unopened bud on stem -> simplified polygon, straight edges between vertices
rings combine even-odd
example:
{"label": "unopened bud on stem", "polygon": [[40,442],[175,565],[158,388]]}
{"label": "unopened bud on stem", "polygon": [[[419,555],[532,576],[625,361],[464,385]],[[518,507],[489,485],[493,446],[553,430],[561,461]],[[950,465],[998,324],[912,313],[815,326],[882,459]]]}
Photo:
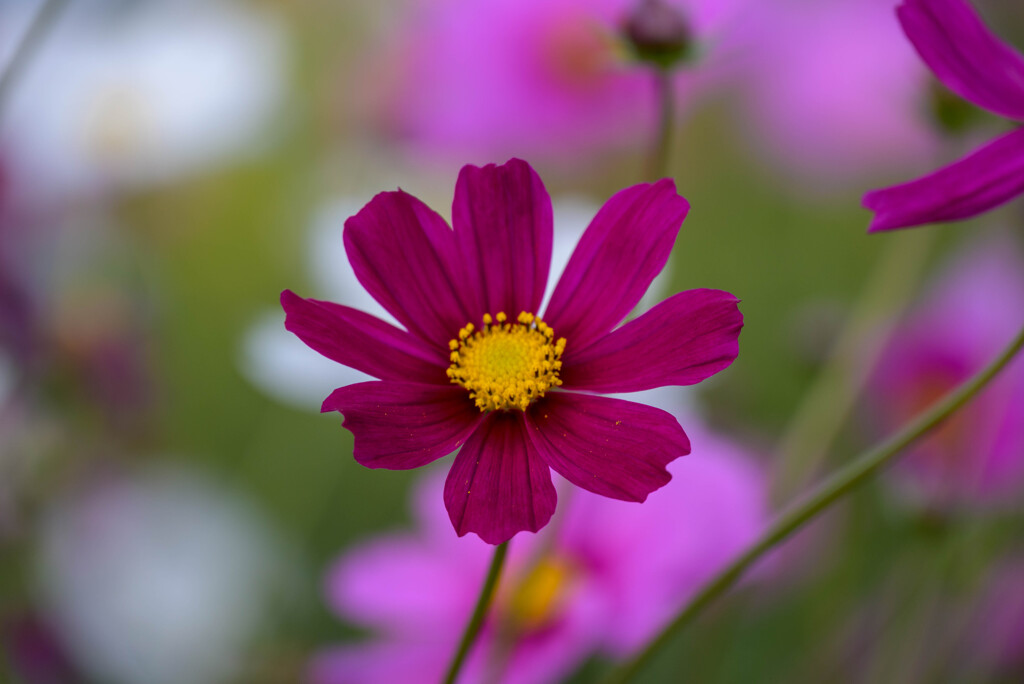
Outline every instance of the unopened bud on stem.
{"label": "unopened bud on stem", "polygon": [[625,34],[637,57],[641,60],[655,65],[663,69],[669,69],[690,55],[692,44],[692,35],[685,18],[679,10],[662,0],[638,0],[627,16],[623,28]]}

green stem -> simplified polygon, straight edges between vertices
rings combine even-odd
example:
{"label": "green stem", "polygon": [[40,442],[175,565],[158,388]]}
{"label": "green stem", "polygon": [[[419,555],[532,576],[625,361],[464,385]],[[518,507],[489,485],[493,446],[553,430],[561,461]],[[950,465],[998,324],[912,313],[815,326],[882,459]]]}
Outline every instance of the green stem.
{"label": "green stem", "polygon": [[451,662],[444,680],[445,684],[454,684],[465,660],[480,631],[497,587],[507,552],[509,541],[497,546],[475,607],[457,650]]}
{"label": "green stem", "polygon": [[777,449],[778,465],[774,486],[773,499],[778,502],[788,501],[807,486],[827,453],[832,441],[846,420],[864,383],[896,320],[908,302],[924,269],[935,231],[906,231],[887,242],[855,307],[847,319],[828,358],[785,431]]}
{"label": "green stem", "polygon": [[41,44],[46,34],[62,11],[68,0],[47,0],[36,14],[20,42],[15,49],[7,65],[0,74],[0,118],[9,98],[11,89],[18,76],[29,62],[33,53]]}
{"label": "green stem", "polygon": [[910,444],[932,430],[972,398],[1009,363],[1024,345],[1024,327],[1006,348],[988,366],[936,403],[897,434],[880,445],[863,453],[820,485],[796,505],[783,512],[768,529],[761,538],[702,588],[680,614],[653,640],[638,654],[615,670],[605,679],[605,684],[621,684],[633,678],[668,641],[690,623],[701,611],[734,586],[743,574],[768,551],[811,520],[820,512],[839,500]]}
{"label": "green stem", "polygon": [[[551,556],[558,541],[565,518],[564,512],[572,507],[568,504],[574,495],[575,489],[571,487],[559,495],[559,507],[548,524],[537,536],[538,542],[531,551],[529,556],[517,571],[517,578],[530,578],[540,563]],[[513,621],[502,620],[498,622],[490,648],[487,671],[482,681],[486,684],[499,684],[502,680],[502,676],[508,665],[519,638],[519,626]]]}
{"label": "green stem", "polygon": [[656,68],[654,72],[659,111],[657,128],[653,140],[648,162],[648,177],[652,182],[666,176],[667,171],[674,115],[674,96],[672,88],[671,70],[663,68]]}

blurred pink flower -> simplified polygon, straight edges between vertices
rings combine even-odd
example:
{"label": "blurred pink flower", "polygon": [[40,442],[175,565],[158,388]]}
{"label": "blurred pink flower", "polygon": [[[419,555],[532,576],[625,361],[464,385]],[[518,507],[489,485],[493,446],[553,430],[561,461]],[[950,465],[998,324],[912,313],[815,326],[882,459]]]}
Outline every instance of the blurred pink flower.
{"label": "blurred pink flower", "polygon": [[[904,31],[922,59],[942,83],[959,96],[985,109],[1018,122],[1024,122],[1024,56],[1003,42],[987,28],[970,4],[964,0],[907,0],[896,10]],[[1024,193],[1024,129],[1016,128],[957,161],[916,180],[867,193],[863,199],[864,206],[875,212],[869,232],[968,218],[987,211]]]}
{"label": "blurred pink flower", "polygon": [[928,83],[927,72],[901,34],[892,12],[892,0],[773,0],[758,6],[758,31],[750,33],[753,55],[744,92],[747,128],[752,139],[781,164],[815,184],[829,186],[880,171],[926,162],[938,145],[927,124]]}
{"label": "blurred pink flower", "polygon": [[4,208],[0,197],[0,407],[16,379],[37,354],[37,319],[36,305],[21,278],[15,263],[16,255],[10,245],[19,236],[15,235],[16,223],[5,221]]}
{"label": "blurred pink flower", "polygon": [[[698,429],[701,451],[670,465],[676,477],[642,507],[631,506],[582,491],[574,491],[560,521],[540,535],[519,538],[511,547],[509,562],[482,637],[470,655],[462,682],[479,682],[494,674],[509,684],[561,682],[588,657],[598,652],[617,658],[634,651],[674,614],[698,587],[755,537],[767,520],[764,474],[741,448],[719,437]],[[310,664],[310,679],[316,684],[412,683],[439,680],[475,602],[493,548],[475,538],[456,538],[439,503],[440,476],[425,478],[415,496],[417,532],[379,537],[344,554],[329,573],[326,587],[330,604],[341,617],[374,630],[379,638],[367,643],[337,647],[318,654]]]}
{"label": "blurred pink flower", "polygon": [[[155,378],[149,365],[148,331],[144,314],[146,306],[141,295],[110,286],[109,266],[119,257],[122,240],[105,215],[86,211],[66,212],[4,193],[0,176],[0,408],[15,389],[58,378],[65,390],[64,402],[73,397],[94,408],[101,408],[108,427],[136,429],[153,407]],[[12,167],[6,172],[14,183],[26,182],[23,168]]]}
{"label": "blurred pink flower", "polygon": [[[981,368],[1014,335],[1020,312],[1024,311],[1024,264],[1016,244],[1008,240],[985,244],[960,257],[938,282],[925,302],[894,335],[872,378],[873,410],[882,429],[893,430]],[[1024,482],[1024,359],[1015,359],[980,395],[931,435],[915,445],[894,471],[905,490],[928,505],[941,507],[966,503],[983,504],[1001,503],[1007,496],[1019,493]]]}
{"label": "blurred pink flower", "polygon": [[[368,69],[378,96],[373,118],[388,134],[427,154],[459,158],[521,156],[569,159],[645,140],[654,124],[655,99],[649,70],[632,60],[619,34],[632,0],[430,0],[411,3],[405,24],[396,31],[375,68]],[[716,79],[713,72],[721,66],[730,33],[748,0],[669,0],[685,15],[701,62],[676,76],[679,95],[687,99]]]}

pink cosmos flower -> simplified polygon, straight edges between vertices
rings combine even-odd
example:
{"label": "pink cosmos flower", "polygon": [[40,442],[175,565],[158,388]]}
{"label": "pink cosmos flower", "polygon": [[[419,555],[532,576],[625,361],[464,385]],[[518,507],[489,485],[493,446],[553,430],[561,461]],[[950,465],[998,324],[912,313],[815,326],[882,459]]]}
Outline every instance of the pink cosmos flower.
{"label": "pink cosmos flower", "polygon": [[[956,94],[993,113],[1018,121],[1024,121],[1024,57],[993,35],[966,0],[907,0],[896,10],[904,32],[938,79]],[[1004,203],[1024,192],[1024,127],[1001,136],[965,157],[924,177],[899,185],[869,192],[863,198],[863,205],[876,213],[868,232],[880,231],[972,217]]]}
{"label": "pink cosmos flower", "polygon": [[[896,428],[954,386],[967,379],[1012,337],[1017,322],[1006,313],[1024,311],[1024,263],[1015,244],[1009,241],[998,241],[979,247],[955,263],[904,327],[896,332],[871,381],[875,413],[885,430]],[[927,438],[915,445],[894,472],[901,486],[911,495],[932,507],[997,504],[1019,493],[1024,485],[1024,360],[1016,359],[978,397]]]}
{"label": "pink cosmos flower", "polygon": [[[650,72],[633,60],[620,36],[623,22],[637,0],[429,0],[410,3],[406,22],[390,34],[389,45],[368,69],[376,94],[367,98],[377,103],[371,115],[374,124],[386,127],[385,133],[428,155],[468,156],[542,155],[550,159],[579,159],[579,155],[645,140],[654,123],[656,106]],[[734,29],[748,0],[668,0],[685,18],[701,61],[700,68],[678,74],[675,82],[680,98],[688,99],[719,79]]]}
{"label": "pink cosmos flower", "polygon": [[689,441],[672,414],[642,404],[591,394],[639,391],[661,386],[694,384],[727,367],[737,355],[742,318],[734,295],[713,289],[680,292],[619,328],[666,262],[689,206],[668,179],[624,189],[607,201],[587,228],[553,292],[543,317],[536,315],[545,291],[552,250],[552,210],[549,195],[532,167],[515,158],[502,166],[464,167],[458,178],[452,212],[454,230],[425,204],[403,191],[381,193],[345,224],[344,237],[348,257],[361,284],[406,330],[342,305],[281,293],[287,328],[320,354],[381,379],[336,389],[324,402],[321,410],[342,412],[355,440],[354,458],[368,468],[415,469],[458,449],[443,496],[458,535],[474,532],[489,543],[502,543],[521,530],[539,531],[554,513],[556,498],[549,468],[576,485],[608,497],[639,502],[671,479],[664,466],[689,451]]}
{"label": "pink cosmos flower", "polygon": [[[587,658],[598,651],[618,659],[648,641],[694,591],[754,538],[767,522],[765,475],[741,448],[700,428],[700,451],[669,466],[678,477],[640,508],[577,490],[560,513],[561,522],[512,546],[502,584],[480,639],[469,657],[461,682],[499,681],[511,684],[562,683]],[[489,547],[477,539],[455,537],[439,501],[440,478],[429,477],[419,486],[415,499],[417,531],[375,538],[345,553],[327,575],[326,590],[330,606],[342,617],[377,633],[370,642],[334,647],[315,656],[309,669],[312,684],[412,683],[439,680],[456,645],[490,557]]]}
{"label": "pink cosmos flower", "polygon": [[911,169],[932,159],[938,142],[926,123],[928,75],[892,20],[892,0],[770,0],[756,6],[758,30],[750,32],[752,60],[741,96],[747,99],[741,113],[752,141],[772,157],[774,169],[781,164],[802,178],[801,191],[810,185],[828,189],[847,186],[851,179],[889,169]]}

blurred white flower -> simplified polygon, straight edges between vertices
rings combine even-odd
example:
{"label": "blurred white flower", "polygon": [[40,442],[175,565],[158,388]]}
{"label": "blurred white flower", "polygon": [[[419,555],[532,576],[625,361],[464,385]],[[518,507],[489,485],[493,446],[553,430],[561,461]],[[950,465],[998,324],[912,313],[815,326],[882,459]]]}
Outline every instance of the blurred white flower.
{"label": "blurred white flower", "polygon": [[[267,140],[266,130],[284,89],[284,39],[281,24],[252,8],[229,0],[157,0],[145,2],[113,2],[109,0],[78,0],[63,13],[15,85],[0,142],[29,177],[28,192],[72,192],[114,186],[142,186],[166,181],[253,149]],[[18,2],[0,8],[0,36],[10,43],[15,39],[11,26],[23,26],[37,3]]]}
{"label": "blurred white flower", "polygon": [[[285,314],[279,306],[263,315],[245,332],[239,361],[242,374],[263,393],[283,403],[304,410],[317,410],[325,398],[337,387],[372,380],[371,376],[329,360],[309,348],[284,327]],[[349,196],[330,201],[322,206],[312,221],[307,242],[311,278],[314,290],[312,296],[337,302],[368,312],[397,326],[396,321],[360,285],[346,256],[342,238],[344,221],[359,211],[365,203]]]}
{"label": "blurred white flower", "polygon": [[267,621],[272,591],[284,580],[280,548],[256,512],[231,493],[192,473],[176,470],[158,470],[131,477],[115,477],[80,489],[53,505],[41,529],[40,576],[44,605],[48,616],[76,663],[97,681],[121,684],[210,684],[234,679],[246,660],[247,646]]}
{"label": "blurred white flower", "polygon": [[[284,327],[284,312],[279,309],[263,315],[244,335],[239,363],[242,374],[256,387],[272,398],[302,410],[316,410],[335,388],[375,379],[370,376],[327,359],[308,347]],[[358,281],[345,253],[342,232],[345,220],[359,211],[366,202],[345,196],[324,204],[312,223],[308,244],[314,298],[330,300],[368,312],[395,325],[400,325],[366,291]],[[554,201],[554,237],[551,272],[546,293],[540,310],[544,310],[558,280],[565,268],[575,246],[599,208],[596,204],[582,198],[565,198]],[[644,402],[672,411],[688,406],[675,387],[667,387],[642,393]],[[666,282],[672,278],[671,261],[655,280],[638,308],[646,310],[665,297]],[[622,393],[622,398],[635,398]]]}

